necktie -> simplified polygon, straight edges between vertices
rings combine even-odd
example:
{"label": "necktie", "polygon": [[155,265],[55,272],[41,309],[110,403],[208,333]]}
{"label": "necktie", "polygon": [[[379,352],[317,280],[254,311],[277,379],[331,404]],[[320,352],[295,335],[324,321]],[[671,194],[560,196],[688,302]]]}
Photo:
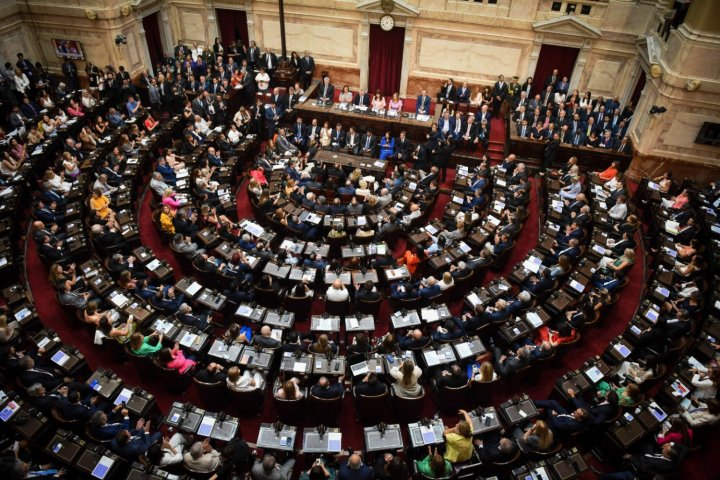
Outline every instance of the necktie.
{"label": "necktie", "polygon": [[268,68],[271,69],[272,69],[272,59],[271,55],[268,55]]}
{"label": "necktie", "polygon": [[371,137],[367,137],[366,146],[366,147],[364,148],[369,149],[370,143],[370,141]]}
{"label": "necktie", "polygon": [[523,127],[522,130],[521,137],[525,137],[526,127]]}
{"label": "necktie", "polygon": [[326,85],[325,84],[324,89],[323,97],[326,97],[327,96],[327,92],[328,86]]}

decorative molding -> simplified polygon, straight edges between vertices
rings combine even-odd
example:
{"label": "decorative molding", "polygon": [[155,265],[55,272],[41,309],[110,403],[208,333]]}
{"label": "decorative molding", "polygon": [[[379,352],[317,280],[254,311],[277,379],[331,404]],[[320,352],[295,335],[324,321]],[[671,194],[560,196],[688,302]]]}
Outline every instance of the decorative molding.
{"label": "decorative molding", "polygon": [[542,32],[560,35],[565,35],[583,37],[587,39],[600,38],[602,34],[601,30],[594,26],[572,15],[568,15],[539,21],[533,24],[533,30],[537,32]]}
{"label": "decorative molding", "polygon": [[[417,17],[420,13],[420,9],[403,0],[394,0],[394,7],[392,10],[392,15],[407,16]],[[382,6],[382,0],[361,0],[356,4],[356,9],[363,12],[380,14],[384,14],[386,13]]]}

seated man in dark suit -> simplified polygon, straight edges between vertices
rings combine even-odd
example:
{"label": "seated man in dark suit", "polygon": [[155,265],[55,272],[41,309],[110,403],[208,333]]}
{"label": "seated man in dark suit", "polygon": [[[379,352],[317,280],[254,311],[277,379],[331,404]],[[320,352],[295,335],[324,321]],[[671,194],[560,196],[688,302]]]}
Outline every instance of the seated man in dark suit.
{"label": "seated man in dark suit", "polygon": [[373,301],[377,300],[381,298],[380,294],[375,287],[373,280],[368,280],[360,286],[356,286],[356,292],[355,299],[358,300],[369,301]]}
{"label": "seated man in dark suit", "polygon": [[485,249],[489,251],[493,255],[498,256],[508,249],[512,243],[508,235],[504,233],[502,234],[495,234],[494,240],[492,244],[486,244]]}
{"label": "seated man in dark suit", "polygon": [[615,390],[610,390],[605,398],[592,407],[588,407],[582,397],[577,395],[576,390],[569,388],[566,393],[570,397],[573,407],[588,410],[590,417],[588,423],[593,426],[598,426],[609,420],[614,418],[620,409],[618,396]]}
{"label": "seated man in dark suit", "polygon": [[450,367],[450,369],[444,369],[440,371],[438,376],[435,380],[435,387],[438,392],[442,392],[444,389],[451,388],[459,388],[465,386],[468,382],[468,378],[464,368],[461,368],[459,364],[453,363]]}
{"label": "seated man in dark suit", "polygon": [[83,400],[79,392],[74,390],[70,390],[67,396],[62,398],[58,408],[59,412],[64,419],[71,420],[76,420],[82,422],[87,422],[90,418],[98,409],[97,404],[100,398],[98,397],[87,398]]}
{"label": "seated man in dark suit", "polygon": [[527,347],[523,346],[512,354],[506,355],[497,347],[493,347],[493,354],[495,371],[502,377],[507,377],[511,376],[521,369],[529,364],[530,360],[530,356]]}
{"label": "seated man in dark suit", "polygon": [[574,262],[580,253],[579,244],[579,239],[571,239],[568,245],[562,246],[556,246],[551,249],[551,255],[546,256],[542,261],[543,265],[549,266],[556,265],[560,256],[563,255],[567,256],[571,262]]}
{"label": "seated man in dark suit", "polygon": [[360,142],[360,151],[363,156],[367,156],[374,157],[376,145],[377,141],[373,134],[371,130],[368,129],[365,136],[363,136]]}
{"label": "seated man in dark suit", "polygon": [[495,433],[483,436],[483,439],[475,439],[473,443],[475,444],[477,454],[484,463],[499,462],[504,462],[512,458],[515,454],[517,450],[517,445],[514,440],[499,435]]}
{"label": "seated man in dark suit", "polygon": [[612,293],[619,288],[624,282],[624,277],[623,273],[619,271],[614,271],[613,275],[606,275],[602,274],[597,271],[592,278],[592,284],[596,287],[600,289],[607,289],[609,293]]}
{"label": "seated man in dark suit", "polygon": [[419,296],[426,299],[437,296],[441,293],[441,289],[436,280],[433,276],[428,277],[428,278],[421,281],[418,287],[417,292]]}
{"label": "seated man in dark suit", "polygon": [[590,419],[590,412],[585,408],[576,408],[574,411],[570,412],[559,404],[556,400],[535,400],[534,403],[537,409],[545,409],[542,418],[546,420],[550,429],[556,437],[560,439],[564,438],[587,427]]}
{"label": "seated man in dark suit", "polygon": [[387,385],[384,383],[379,381],[375,372],[370,372],[355,386],[354,391],[355,395],[375,396],[384,394],[387,390]]}
{"label": "seated man in dark suit", "polygon": [[271,336],[272,330],[270,326],[264,325],[260,330],[260,334],[253,336],[253,343],[261,346],[265,348],[279,348],[282,343]]}
{"label": "seated man in dark suit", "polygon": [[90,428],[90,433],[96,438],[100,440],[112,440],[120,431],[130,429],[129,424],[130,420],[128,410],[120,404],[113,410],[113,422],[110,424],[108,416],[104,411],[96,411],[91,417],[89,422]]}
{"label": "seated man in dark suit", "polygon": [[430,343],[430,339],[423,335],[422,331],[418,329],[414,329],[405,336],[399,337],[398,340],[400,347],[405,350],[412,350],[419,349],[426,346]]}
{"label": "seated man in dark suit", "polygon": [[340,376],[337,382],[331,385],[329,379],[323,375],[319,379],[317,384],[311,388],[311,394],[319,398],[326,399],[334,399],[342,396],[344,391],[343,382],[344,377]]}
{"label": "seated man in dark suit", "polygon": [[470,334],[475,332],[482,327],[488,324],[489,320],[486,314],[484,305],[481,303],[476,303],[474,313],[470,312],[467,312],[463,314],[461,322],[461,327],[464,332]]}
{"label": "seated man in dark suit", "polygon": [[360,90],[355,96],[352,101],[353,105],[363,107],[370,107],[370,98],[369,94],[364,91],[366,90]]}
{"label": "seated man in dark suit", "polygon": [[460,320],[454,317],[452,317],[445,320],[442,325],[439,325],[436,330],[431,336],[434,341],[446,342],[455,340],[463,336],[464,332],[462,328],[462,324]]}
{"label": "seated man in dark suit", "polygon": [[204,330],[212,328],[208,321],[209,315],[208,311],[198,314],[194,313],[191,306],[186,303],[182,303],[179,308],[175,316],[183,324],[202,330]]}
{"label": "seated man in dark suit", "polygon": [[162,438],[161,432],[157,431],[149,435],[150,427],[150,422],[141,419],[137,422],[135,430],[130,431],[127,429],[120,430],[111,441],[110,446],[113,451],[128,461],[137,461],[140,457],[146,453],[150,446]]}
{"label": "seated man in dark suit", "polygon": [[594,472],[599,475],[599,480],[631,480],[637,478],[665,478],[669,476],[673,476],[679,472],[688,451],[687,446],[673,442],[667,442],[661,448],[660,453],[646,453],[626,454],[622,457],[631,465],[633,471],[622,471],[613,473],[603,474],[593,468]]}
{"label": "seated man in dark suit", "polygon": [[42,200],[38,200],[35,205],[35,209],[34,214],[37,219],[41,221],[47,226],[54,224],[63,225],[65,218],[65,216],[57,211],[57,204],[53,202],[49,204],[45,204]]}
{"label": "seated man in dark suit", "polygon": [[60,387],[55,393],[47,394],[46,390],[41,383],[35,383],[26,390],[29,398],[29,402],[32,407],[36,408],[47,416],[50,416],[52,408],[57,408],[60,404],[61,398],[63,398],[63,393],[67,394],[67,387]]}
{"label": "seated man in dark suit", "polygon": [[55,241],[55,243],[51,243],[51,237],[47,235],[42,235],[41,242],[37,246],[38,253],[47,259],[53,262],[61,262],[69,260],[71,256],[68,250],[64,246],[63,242],[59,240]]}
{"label": "seated man in dark suit", "polygon": [[539,296],[549,291],[553,285],[553,281],[550,268],[544,268],[540,274],[541,275],[531,275],[523,282],[522,287],[524,290],[529,292],[535,296]]}

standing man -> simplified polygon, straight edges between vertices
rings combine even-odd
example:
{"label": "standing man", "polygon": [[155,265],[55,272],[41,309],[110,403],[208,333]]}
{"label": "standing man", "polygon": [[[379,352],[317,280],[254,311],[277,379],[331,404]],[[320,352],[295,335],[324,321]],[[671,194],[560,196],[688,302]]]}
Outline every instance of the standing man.
{"label": "standing man", "polygon": [[265,117],[267,132],[268,139],[272,139],[274,135],[276,125],[280,117],[279,113],[276,108],[276,104],[271,101],[269,107],[265,111]]}
{"label": "standing man", "polygon": [[69,57],[65,57],[64,62],[62,66],[62,71],[66,78],[66,82],[70,89],[70,91],[74,91],[79,88],[78,79],[78,74],[76,65],[71,61]]}
{"label": "standing man", "polygon": [[504,101],[507,96],[508,90],[508,86],[504,79],[504,75],[499,75],[498,80],[495,84],[493,88],[493,113],[496,118],[501,118],[501,107]]}
{"label": "standing man", "polygon": [[308,51],[305,51],[303,56],[300,61],[300,79],[303,89],[307,89],[310,84],[315,66],[314,59],[309,55]]}
{"label": "standing man", "polygon": [[262,65],[266,68],[268,75],[272,78],[274,72],[277,67],[278,62],[277,57],[269,48],[266,48],[262,61]]}

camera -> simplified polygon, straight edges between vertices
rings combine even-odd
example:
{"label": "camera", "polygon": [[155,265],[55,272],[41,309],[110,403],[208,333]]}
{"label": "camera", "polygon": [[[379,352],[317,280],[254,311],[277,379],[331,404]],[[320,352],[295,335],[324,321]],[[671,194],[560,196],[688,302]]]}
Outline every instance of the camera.
{"label": "camera", "polygon": [[114,40],[116,45],[122,45],[127,44],[127,37],[123,34],[118,34],[115,38]]}

